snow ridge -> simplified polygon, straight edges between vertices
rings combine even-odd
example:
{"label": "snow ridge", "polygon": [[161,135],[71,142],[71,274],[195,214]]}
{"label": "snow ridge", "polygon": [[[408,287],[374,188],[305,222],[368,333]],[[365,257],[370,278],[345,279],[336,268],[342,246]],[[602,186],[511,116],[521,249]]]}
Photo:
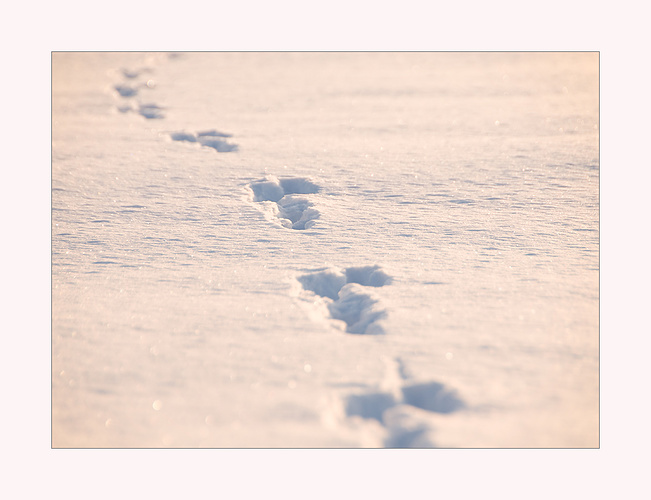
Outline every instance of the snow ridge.
{"label": "snow ridge", "polygon": [[313,194],[320,191],[320,187],[307,178],[278,178],[270,174],[264,178],[252,182],[248,185],[252,201],[259,205],[265,214],[269,216],[270,220],[277,219],[283,227],[296,230],[305,230],[312,227],[320,216],[320,212],[314,208],[312,203],[306,198],[295,195],[304,194]]}
{"label": "snow ridge", "polygon": [[392,279],[378,265],[346,268],[342,271],[337,269],[328,269],[300,276],[297,279],[304,289],[324,298],[328,301],[327,307],[331,317],[344,322],[346,326],[346,332],[354,334],[381,334],[385,333],[380,321],[387,316],[386,310],[382,308],[378,300],[368,291],[368,287],[378,288],[390,283]]}

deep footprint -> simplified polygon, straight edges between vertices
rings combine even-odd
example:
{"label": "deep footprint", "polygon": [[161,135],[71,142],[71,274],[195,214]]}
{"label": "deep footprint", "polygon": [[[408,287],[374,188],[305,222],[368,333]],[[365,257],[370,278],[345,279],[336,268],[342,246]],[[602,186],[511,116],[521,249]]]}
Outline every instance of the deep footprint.
{"label": "deep footprint", "polygon": [[261,204],[264,212],[276,218],[283,227],[296,230],[306,230],[313,226],[320,215],[319,211],[314,208],[312,203],[308,199],[296,195],[318,193],[321,188],[306,178],[278,178],[274,176],[269,176],[265,178],[251,182],[248,186],[252,195],[252,201]]}
{"label": "deep footprint", "polygon": [[300,276],[297,279],[304,289],[331,300],[327,307],[332,318],[343,321],[346,325],[346,332],[356,334],[383,334],[384,330],[379,321],[387,316],[386,312],[381,306],[378,300],[369,293],[365,291],[365,287],[380,287],[390,283],[392,279],[378,265],[373,266],[351,267],[341,271],[334,269],[329,269]]}
{"label": "deep footprint", "polygon": [[170,133],[170,138],[175,141],[183,141],[193,143],[197,143],[204,147],[208,147],[214,149],[219,153],[238,151],[238,145],[230,143],[225,139],[233,136],[216,130],[210,130],[196,133],[178,132]]}

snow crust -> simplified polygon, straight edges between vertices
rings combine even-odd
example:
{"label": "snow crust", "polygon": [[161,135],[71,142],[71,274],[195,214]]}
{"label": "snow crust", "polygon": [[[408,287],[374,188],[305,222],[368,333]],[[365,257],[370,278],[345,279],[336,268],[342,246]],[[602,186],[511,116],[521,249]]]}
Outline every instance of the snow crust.
{"label": "snow crust", "polygon": [[599,137],[598,54],[588,53],[227,53],[126,53],[54,53],[52,71],[52,434],[53,447],[313,447],[597,447],[599,443]]}

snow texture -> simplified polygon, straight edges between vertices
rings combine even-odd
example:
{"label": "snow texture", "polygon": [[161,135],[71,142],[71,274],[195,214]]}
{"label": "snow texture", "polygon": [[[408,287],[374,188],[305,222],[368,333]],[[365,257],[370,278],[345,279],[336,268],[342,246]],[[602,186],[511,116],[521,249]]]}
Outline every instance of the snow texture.
{"label": "snow texture", "polygon": [[56,448],[251,448],[514,447],[599,447],[599,67],[596,53],[54,53],[52,57],[52,446]]}

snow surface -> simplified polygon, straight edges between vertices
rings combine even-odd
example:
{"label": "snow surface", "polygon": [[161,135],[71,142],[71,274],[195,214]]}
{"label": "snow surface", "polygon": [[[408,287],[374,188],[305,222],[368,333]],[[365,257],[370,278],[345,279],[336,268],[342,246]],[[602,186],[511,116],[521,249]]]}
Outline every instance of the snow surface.
{"label": "snow surface", "polygon": [[53,53],[52,68],[52,445],[65,447],[599,447],[599,128],[598,53]]}

